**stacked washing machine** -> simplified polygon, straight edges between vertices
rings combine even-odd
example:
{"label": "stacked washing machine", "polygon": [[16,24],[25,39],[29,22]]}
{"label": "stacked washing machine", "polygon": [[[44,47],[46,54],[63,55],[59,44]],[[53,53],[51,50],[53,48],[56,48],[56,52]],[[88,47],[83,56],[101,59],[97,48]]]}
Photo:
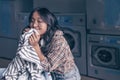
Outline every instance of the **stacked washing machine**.
{"label": "stacked washing machine", "polygon": [[94,77],[105,80],[119,80],[120,78],[120,4],[120,0],[87,0],[87,56],[88,68],[87,66],[88,72],[88,76]]}
{"label": "stacked washing machine", "polygon": [[66,13],[62,14],[61,13],[59,14],[55,14],[58,20],[58,22],[62,28],[65,34],[64,35],[70,46],[72,52],[75,59],[75,61],[79,69],[80,73],[85,75],[87,74],[86,59],[86,27],[85,29],[86,25],[85,27],[86,22],[85,18],[85,14],[83,13],[75,14],[77,13],[68,13],[64,14]]}

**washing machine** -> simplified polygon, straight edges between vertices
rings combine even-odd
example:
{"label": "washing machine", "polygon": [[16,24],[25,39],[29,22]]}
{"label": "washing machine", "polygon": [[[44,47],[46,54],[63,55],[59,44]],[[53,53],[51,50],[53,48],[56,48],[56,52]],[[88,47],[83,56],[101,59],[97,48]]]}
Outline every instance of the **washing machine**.
{"label": "washing machine", "polygon": [[85,14],[81,13],[82,14],[55,14],[58,20],[59,25],[61,26],[65,34],[64,35],[66,39],[67,40],[69,45],[70,45],[71,50],[75,59],[75,61],[81,74],[87,75],[85,74],[87,74],[86,61],[86,34],[85,21],[86,23],[85,18]]}
{"label": "washing machine", "polygon": [[87,37],[87,55],[88,61],[87,59],[88,63],[88,76],[90,76],[98,78],[105,80],[119,80],[120,78],[120,36],[106,35],[90,34],[88,34]]}

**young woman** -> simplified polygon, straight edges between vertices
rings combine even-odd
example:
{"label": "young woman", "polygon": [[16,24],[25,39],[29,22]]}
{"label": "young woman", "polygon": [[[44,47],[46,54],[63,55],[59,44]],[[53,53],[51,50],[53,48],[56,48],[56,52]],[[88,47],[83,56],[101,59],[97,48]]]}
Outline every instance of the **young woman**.
{"label": "young woman", "polygon": [[[49,9],[43,8],[35,8],[31,13],[29,17],[29,27],[25,28],[24,32],[26,32],[30,30],[32,28],[36,29],[38,31],[39,35],[35,34],[37,33],[32,34],[29,38],[29,42],[32,47],[33,47],[35,51],[38,56],[39,60],[41,63],[40,65],[42,66],[44,71],[49,72],[55,71],[64,75],[58,80],[80,80],[81,78],[77,67],[74,61],[74,58],[71,51],[69,46],[65,38],[64,39],[64,34],[62,30],[61,30],[59,26],[56,18],[53,13],[48,10]],[[25,64],[23,60],[21,60],[24,64]],[[8,74],[7,71],[6,74]]]}

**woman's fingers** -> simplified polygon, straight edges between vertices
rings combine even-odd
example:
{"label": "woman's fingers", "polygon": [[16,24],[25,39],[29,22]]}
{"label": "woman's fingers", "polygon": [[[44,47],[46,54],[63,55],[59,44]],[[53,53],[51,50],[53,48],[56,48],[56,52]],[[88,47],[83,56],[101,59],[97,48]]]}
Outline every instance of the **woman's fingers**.
{"label": "woman's fingers", "polygon": [[38,44],[38,43],[40,39],[40,35],[39,35],[35,33],[33,34],[29,37],[30,44],[33,45]]}

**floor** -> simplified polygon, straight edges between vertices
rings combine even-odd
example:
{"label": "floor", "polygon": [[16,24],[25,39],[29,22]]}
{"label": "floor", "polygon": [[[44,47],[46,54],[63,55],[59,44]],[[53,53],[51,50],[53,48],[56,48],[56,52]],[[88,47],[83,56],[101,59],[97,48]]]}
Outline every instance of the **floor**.
{"label": "floor", "polygon": [[3,68],[7,67],[7,66],[10,62],[10,60],[8,60],[0,58],[0,68]]}
{"label": "floor", "polygon": [[80,80],[99,80],[91,77],[86,76],[82,76],[82,79]]}
{"label": "floor", "polygon": [[[1,59],[0,57],[0,68],[4,68],[7,67],[7,66],[10,62],[10,60]],[[97,79],[86,76],[81,75],[82,79],[80,80],[99,80]],[[4,64],[4,65],[3,66],[3,64]]]}

